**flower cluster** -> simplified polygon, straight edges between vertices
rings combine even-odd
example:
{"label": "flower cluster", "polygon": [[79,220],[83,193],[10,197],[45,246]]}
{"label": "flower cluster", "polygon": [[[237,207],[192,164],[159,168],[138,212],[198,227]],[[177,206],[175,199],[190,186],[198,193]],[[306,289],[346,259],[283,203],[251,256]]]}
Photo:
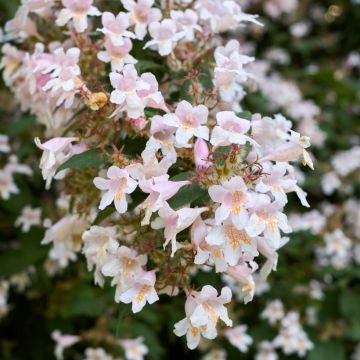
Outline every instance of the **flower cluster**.
{"label": "flower cluster", "polygon": [[[291,230],[285,211],[290,193],[295,193],[302,205],[309,208],[305,193],[298,184],[296,162],[313,168],[309,137],[294,130],[292,122],[280,114],[267,116],[245,112],[240,102],[253,82],[274,101],[274,109],[285,108],[296,119],[315,118],[319,110],[314,104],[304,101],[296,91],[289,96],[289,85],[279,85],[279,78],[267,74],[235,39],[228,40],[222,35],[250,22],[254,26],[261,26],[256,16],[244,13],[236,1],[197,0],[192,2],[165,1],[160,8],[153,0],[121,0],[121,12],[101,11],[101,6],[95,7],[92,0],[23,1],[14,19],[8,22],[5,30],[22,43],[4,44],[1,65],[5,82],[19,102],[22,110],[32,113],[45,128],[46,141],[35,138],[35,144],[42,152],[39,166],[47,189],[51,188],[59,195],[55,211],[44,222],[46,230],[41,244],[50,246],[45,269],[51,276],[63,271],[83,253],[96,285],[104,288],[108,277],[115,289],[114,301],[130,305],[134,314],[159,300],[159,296],[185,296],[185,317],[173,326],[176,336],[186,336],[188,348],[195,349],[203,338],[214,339],[220,331],[239,350],[245,352],[252,342],[243,324],[223,331],[220,326],[232,327],[232,289],[238,289],[239,298],[248,304],[277,265],[279,258],[278,250],[289,241]],[[303,355],[312,345],[301,328],[295,313],[290,313],[281,321],[281,331],[271,345],[282,348],[285,354],[297,353]],[[3,199],[18,191],[12,175],[17,172],[30,174],[29,169],[12,157],[1,173],[0,188]],[[219,292],[213,285],[206,284],[197,289],[192,276],[202,270],[219,274],[227,285]],[[41,211],[26,206],[16,223],[24,232],[41,223]],[[140,359],[148,350],[137,340],[120,340],[127,359]],[[57,357],[61,358],[63,350],[81,339],[54,333]],[[97,358],[112,359],[102,348],[88,348],[85,355],[87,359]],[[0,151],[9,152],[6,137],[0,137]],[[39,30],[44,22],[50,27],[49,35]],[[332,255],[334,244],[329,234],[328,254]],[[267,352],[269,344],[263,344],[260,351]]]}

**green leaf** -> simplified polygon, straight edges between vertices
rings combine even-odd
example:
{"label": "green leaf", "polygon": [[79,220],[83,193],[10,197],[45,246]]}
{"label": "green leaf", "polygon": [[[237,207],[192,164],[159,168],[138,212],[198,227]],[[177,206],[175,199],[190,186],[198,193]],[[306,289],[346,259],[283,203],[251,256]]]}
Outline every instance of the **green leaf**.
{"label": "green leaf", "polygon": [[239,117],[243,119],[250,120],[252,115],[251,112],[247,111],[242,111],[244,112],[240,112],[236,114]]}
{"label": "green leaf", "polygon": [[98,167],[106,162],[106,157],[101,154],[101,149],[91,149],[79,154],[74,155],[65,162],[57,169],[56,173],[69,168],[89,168]]}
{"label": "green leaf", "polygon": [[173,196],[168,202],[171,207],[176,209],[181,207],[182,206],[193,203],[196,200],[207,195],[207,192],[201,188],[198,184],[190,184],[192,185],[185,186],[178,191],[178,193]]}
{"label": "green leaf", "polygon": [[67,295],[64,300],[61,313],[63,317],[82,316],[98,316],[102,314],[104,309],[100,300],[95,291],[91,286],[85,285],[78,285],[71,289],[71,290]]}
{"label": "green leaf", "polygon": [[[176,209],[182,206],[193,203],[196,200],[207,195],[207,191],[203,190],[198,184],[193,184],[186,186],[182,187],[172,198],[170,198],[168,202],[171,207]],[[181,181],[188,180],[191,175],[191,171],[187,172],[184,172],[176,175],[171,178],[172,181]]]}
{"label": "green leaf", "polygon": [[114,212],[115,212],[115,207],[113,206],[109,206],[99,212],[96,217],[92,224],[92,225],[96,225],[100,224],[100,223]]}
{"label": "green leaf", "polygon": [[307,360],[345,360],[346,356],[345,353],[345,349],[343,344],[339,342],[333,341],[331,341],[331,342],[315,344],[315,348],[311,351],[310,352],[307,358]]}
{"label": "green leaf", "polygon": [[359,319],[360,317],[360,294],[346,290],[341,294],[340,299],[340,308],[341,314],[345,317],[349,319]]}
{"label": "green leaf", "polygon": [[45,257],[48,251],[48,247],[40,244],[41,240],[43,236],[43,231],[39,229],[32,229],[27,233],[20,237],[20,247],[16,249],[10,250],[0,255],[0,274],[3,276],[9,276],[13,274],[18,273],[25,270],[30,266],[35,264],[36,262]]}

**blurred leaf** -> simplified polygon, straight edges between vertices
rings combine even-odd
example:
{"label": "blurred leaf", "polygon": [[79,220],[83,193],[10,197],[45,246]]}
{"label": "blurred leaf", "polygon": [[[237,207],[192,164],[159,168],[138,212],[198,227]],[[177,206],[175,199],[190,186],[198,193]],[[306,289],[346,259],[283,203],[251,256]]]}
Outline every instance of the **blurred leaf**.
{"label": "blurred leaf", "polygon": [[72,288],[71,291],[66,294],[64,301],[62,305],[61,312],[62,316],[66,317],[79,316],[98,316],[102,314],[104,310],[102,304],[99,297],[92,286],[80,284]]}
{"label": "blurred leaf", "polygon": [[27,269],[30,265],[34,265],[36,262],[45,257],[48,251],[48,247],[40,244],[41,240],[43,236],[43,231],[39,229],[32,229],[27,233],[20,237],[20,247],[16,249],[5,252],[0,255],[0,274],[3,276],[9,276],[13,274],[18,273]]}
{"label": "blurred leaf", "polygon": [[307,357],[307,360],[345,360],[346,358],[344,345],[339,342],[331,341],[331,342],[315,344],[315,348],[311,351]]}

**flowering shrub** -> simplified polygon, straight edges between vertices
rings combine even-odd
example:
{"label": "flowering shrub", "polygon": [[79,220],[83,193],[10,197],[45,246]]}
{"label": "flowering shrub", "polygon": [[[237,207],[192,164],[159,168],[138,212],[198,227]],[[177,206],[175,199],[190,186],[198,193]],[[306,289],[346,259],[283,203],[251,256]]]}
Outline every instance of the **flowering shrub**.
{"label": "flowering shrub", "polygon": [[[115,2],[84,0],[23,0],[10,20],[4,25],[1,65],[6,94],[16,105],[7,104],[9,115],[1,129],[0,207],[5,212],[2,228],[6,239],[0,257],[0,327],[13,330],[14,321],[25,321],[35,334],[9,333],[4,340],[3,358],[28,357],[28,339],[33,357],[57,358],[114,359],[168,358],[180,352],[191,358],[217,359],[238,358],[240,352],[258,360],[277,359],[281,356],[340,359],[355,351],[355,341],[360,341],[355,278],[360,252],[358,224],[359,208],[353,178],[360,167],[358,138],[352,132],[351,120],[359,110],[355,105],[357,82],[347,84],[346,75],[353,75],[360,62],[358,54],[352,52],[333,78],[319,68],[320,62],[300,71],[310,53],[319,49],[305,38],[322,20],[331,23],[341,17],[342,7],[333,5],[326,9],[309,4],[312,17],[303,21],[298,1],[225,1],[207,0],[185,1],[123,0]],[[350,121],[337,140],[337,124],[332,118],[344,103]],[[285,36],[296,40],[285,49],[281,27],[289,26]],[[333,86],[334,94],[323,95],[324,86]],[[342,288],[338,313],[336,293]],[[299,64],[290,64],[294,56],[300,56]],[[344,338],[344,342],[332,341],[333,337]]]}

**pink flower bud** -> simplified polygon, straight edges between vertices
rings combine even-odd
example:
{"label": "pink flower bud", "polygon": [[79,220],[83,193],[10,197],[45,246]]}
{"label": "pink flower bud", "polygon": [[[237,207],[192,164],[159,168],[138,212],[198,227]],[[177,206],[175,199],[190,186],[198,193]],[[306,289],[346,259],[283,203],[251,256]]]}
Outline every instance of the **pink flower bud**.
{"label": "pink flower bud", "polygon": [[194,148],[194,153],[195,163],[197,168],[202,168],[207,169],[210,165],[209,161],[207,160],[209,153],[208,147],[206,143],[203,139],[199,138],[198,138],[195,143]]}

